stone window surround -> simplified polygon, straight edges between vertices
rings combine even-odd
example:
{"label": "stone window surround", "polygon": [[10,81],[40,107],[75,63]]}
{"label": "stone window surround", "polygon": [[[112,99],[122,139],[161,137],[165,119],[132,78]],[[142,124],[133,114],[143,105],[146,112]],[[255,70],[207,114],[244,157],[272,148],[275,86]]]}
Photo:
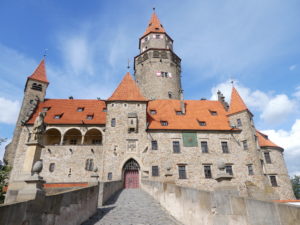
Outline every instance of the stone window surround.
{"label": "stone window surround", "polygon": [[[172,139],[171,144],[172,153],[178,154],[181,153],[181,139]],[[174,150],[174,142],[178,142],[178,149],[179,151],[176,150],[176,153]]]}
{"label": "stone window surround", "polygon": [[[212,163],[205,163],[201,165],[203,165],[204,178],[205,177],[207,179],[212,179]],[[206,169],[209,169],[210,174],[206,174]]]}
{"label": "stone window surround", "polygon": [[159,175],[159,166],[155,166],[157,165],[151,167],[152,178],[153,177],[158,177]]}
{"label": "stone window surround", "polygon": [[178,165],[177,163],[178,171],[178,179],[187,179],[187,164],[185,163],[179,163]]}
{"label": "stone window surround", "polygon": [[249,176],[254,175],[254,171],[253,164],[247,164],[248,171],[248,175],[251,175]]}
{"label": "stone window surround", "polygon": [[268,174],[269,180],[272,187],[279,187],[277,179],[277,174]]}

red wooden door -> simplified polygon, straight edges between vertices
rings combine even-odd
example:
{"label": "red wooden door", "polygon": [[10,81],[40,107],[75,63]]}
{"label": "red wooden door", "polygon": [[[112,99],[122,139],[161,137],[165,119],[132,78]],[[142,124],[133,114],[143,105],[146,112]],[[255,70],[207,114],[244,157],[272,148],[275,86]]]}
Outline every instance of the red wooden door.
{"label": "red wooden door", "polygon": [[138,170],[126,170],[124,175],[125,179],[125,188],[139,188],[139,174]]}

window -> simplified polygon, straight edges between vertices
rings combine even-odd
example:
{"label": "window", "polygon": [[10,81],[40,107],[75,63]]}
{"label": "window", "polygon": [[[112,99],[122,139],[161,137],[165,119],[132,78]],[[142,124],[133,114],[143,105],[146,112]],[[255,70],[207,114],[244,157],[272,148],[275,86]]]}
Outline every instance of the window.
{"label": "window", "polygon": [[184,165],[179,165],[178,168],[179,175],[179,179],[187,179],[186,172],[186,166]]}
{"label": "window", "polygon": [[159,51],[153,51],[153,58],[159,58],[160,56],[160,55]]}
{"label": "window", "polygon": [[49,168],[49,170],[51,173],[54,172],[55,167],[55,163],[50,163]]}
{"label": "window", "polygon": [[201,147],[202,153],[208,153],[208,145],[207,141],[201,141]]}
{"label": "window", "polygon": [[156,110],[150,110],[150,114],[154,115],[158,112]]}
{"label": "window", "polygon": [[78,107],[77,110],[77,112],[83,112],[84,111],[84,107]]}
{"label": "window", "polygon": [[109,172],[107,176],[108,181],[109,180],[112,180],[112,172]]}
{"label": "window", "polygon": [[172,92],[168,92],[168,95],[169,99],[172,99]]}
{"label": "window", "polygon": [[50,107],[44,107],[43,110],[45,112],[50,110],[52,108]]}
{"label": "window", "polygon": [[213,116],[217,116],[217,111],[210,111],[211,115]]}
{"label": "window", "polygon": [[41,84],[33,83],[31,87],[31,89],[39,91],[42,91],[42,85]]}
{"label": "window", "polygon": [[70,141],[70,145],[76,145],[77,144],[77,140],[75,139],[71,139]]}
{"label": "window", "polygon": [[111,120],[111,127],[115,127],[116,125],[116,120],[117,119],[113,118]]}
{"label": "window", "polygon": [[225,165],[225,170],[227,174],[232,175],[233,175],[232,165]]}
{"label": "window", "polygon": [[264,152],[264,154],[265,160],[267,164],[271,164],[272,163],[271,160],[270,153],[268,152]]}
{"label": "window", "polygon": [[168,126],[168,122],[166,121],[162,121],[160,122],[162,126]]}
{"label": "window", "polygon": [[248,174],[250,175],[254,175],[253,166],[252,164],[249,164],[247,165],[248,169]]}
{"label": "window", "polygon": [[221,142],[222,149],[223,153],[229,153],[228,143],[226,142]]}
{"label": "window", "polygon": [[184,115],[182,111],[176,111],[176,115]]}
{"label": "window", "polygon": [[159,167],[157,166],[152,166],[152,176],[159,176]]}
{"label": "window", "polygon": [[206,126],[206,122],[204,121],[198,121],[199,125],[202,126]]}
{"label": "window", "polygon": [[243,145],[243,149],[246,150],[248,150],[248,147],[247,140],[243,140],[245,141],[242,141]]}
{"label": "window", "polygon": [[103,110],[103,112],[107,112],[107,108],[103,108],[102,112]]}
{"label": "window", "polygon": [[60,115],[56,115],[55,114],[54,119],[61,119],[62,115],[63,114],[58,114]]}
{"label": "window", "polygon": [[152,150],[158,150],[158,144],[156,140],[152,140],[154,141],[151,141]]}
{"label": "window", "polygon": [[278,186],[277,182],[276,177],[275,175],[271,175],[270,178],[271,185],[274,187],[277,187]]}
{"label": "window", "polygon": [[86,159],[86,161],[85,170],[89,171],[93,171],[94,166],[93,159]]}
{"label": "window", "polygon": [[242,125],[241,119],[237,119],[237,127],[241,127]]}
{"label": "window", "polygon": [[173,141],[173,153],[180,153],[180,142],[178,141]]}
{"label": "window", "polygon": [[101,140],[99,139],[93,139],[92,142],[93,145],[100,145],[101,144]]}
{"label": "window", "polygon": [[212,178],[211,166],[209,165],[204,165],[204,172],[205,178],[208,178],[206,179]]}
{"label": "window", "polygon": [[144,41],[148,41],[148,37],[146,37],[145,36]]}
{"label": "window", "polygon": [[88,120],[92,120],[94,116],[95,115],[87,115],[86,119]]}
{"label": "window", "polygon": [[158,34],[156,35],[155,36],[156,39],[160,39],[160,35]]}

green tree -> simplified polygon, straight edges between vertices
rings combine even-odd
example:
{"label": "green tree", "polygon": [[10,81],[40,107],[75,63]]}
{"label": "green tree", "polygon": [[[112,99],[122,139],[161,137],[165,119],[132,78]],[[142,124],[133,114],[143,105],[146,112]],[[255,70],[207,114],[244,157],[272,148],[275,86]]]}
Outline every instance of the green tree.
{"label": "green tree", "polygon": [[300,176],[295,175],[293,178],[291,178],[292,187],[296,198],[299,199],[300,199]]}
{"label": "green tree", "polygon": [[11,167],[3,165],[0,165],[0,203],[1,205],[4,201],[4,197],[5,199],[4,193],[5,193],[3,189],[8,183],[8,179],[10,170],[11,170]]}

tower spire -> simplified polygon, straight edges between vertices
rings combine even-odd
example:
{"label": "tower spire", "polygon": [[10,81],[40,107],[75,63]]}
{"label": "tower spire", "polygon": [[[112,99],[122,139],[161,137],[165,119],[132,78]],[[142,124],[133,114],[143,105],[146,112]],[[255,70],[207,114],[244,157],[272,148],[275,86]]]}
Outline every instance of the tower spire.
{"label": "tower spire", "polygon": [[31,79],[39,81],[46,83],[50,83],[49,82],[47,79],[45,63],[45,58],[44,56],[40,63],[31,76],[28,77],[28,79]]}
{"label": "tower spire", "polygon": [[146,35],[152,32],[159,33],[166,33],[166,32],[162,24],[161,24],[159,19],[155,11],[155,8],[153,8],[153,12],[147,28],[146,29],[145,33],[143,34]]}

